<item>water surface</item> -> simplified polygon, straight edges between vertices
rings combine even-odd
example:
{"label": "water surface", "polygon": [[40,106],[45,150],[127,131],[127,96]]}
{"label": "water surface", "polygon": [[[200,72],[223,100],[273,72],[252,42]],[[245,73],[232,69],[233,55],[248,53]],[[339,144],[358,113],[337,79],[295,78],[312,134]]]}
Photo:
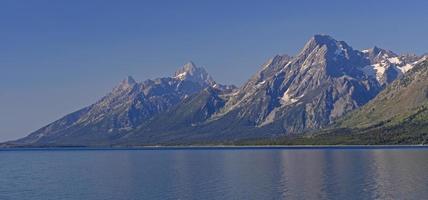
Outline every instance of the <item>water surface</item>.
{"label": "water surface", "polygon": [[399,148],[395,149],[373,148],[319,148],[283,149],[279,148],[269,149],[208,149],[197,149],[103,150],[40,150],[0,151],[0,199],[33,199],[37,200],[56,199],[227,199],[425,199],[428,195],[428,148]]}

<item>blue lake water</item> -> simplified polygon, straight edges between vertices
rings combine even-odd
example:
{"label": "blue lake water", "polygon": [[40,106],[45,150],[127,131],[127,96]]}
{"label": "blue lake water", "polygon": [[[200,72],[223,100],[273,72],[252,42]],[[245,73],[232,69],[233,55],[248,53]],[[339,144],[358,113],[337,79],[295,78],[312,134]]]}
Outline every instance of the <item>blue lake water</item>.
{"label": "blue lake water", "polygon": [[373,148],[350,148],[252,149],[204,149],[100,150],[38,150],[0,151],[0,199],[32,199],[36,200],[61,199],[190,199],[426,199],[428,195],[428,148],[399,148],[395,149]]}

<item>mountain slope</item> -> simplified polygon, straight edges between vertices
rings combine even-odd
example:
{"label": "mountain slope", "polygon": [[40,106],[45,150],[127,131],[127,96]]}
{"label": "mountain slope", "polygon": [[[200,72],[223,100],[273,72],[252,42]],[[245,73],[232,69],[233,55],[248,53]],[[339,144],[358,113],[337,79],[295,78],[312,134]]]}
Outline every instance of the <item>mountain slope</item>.
{"label": "mountain slope", "polygon": [[177,71],[175,76],[171,78],[160,78],[153,80],[148,80],[138,84],[131,76],[124,80],[108,94],[96,103],[78,111],[68,115],[38,130],[26,137],[13,142],[14,144],[55,145],[104,145],[108,144],[140,126],[145,122],[158,114],[166,111],[179,103],[188,97],[199,92],[207,87],[234,88],[220,85],[216,83],[206,72],[203,68],[196,67],[193,63],[189,62]]}
{"label": "mountain slope", "polygon": [[385,145],[395,144],[399,145],[422,144],[428,144],[428,61],[426,58],[420,61],[417,65],[402,77],[396,80],[389,85],[372,100],[361,108],[347,114],[343,117],[337,120],[334,124],[323,130],[317,130],[309,132],[304,136],[296,138],[283,137],[272,139],[267,138],[255,140],[241,141],[235,144],[293,145],[302,145],[306,144],[315,145]]}
{"label": "mountain slope", "polygon": [[[338,118],[358,107],[362,106],[378,94],[383,88],[376,78],[367,76],[362,68],[371,64],[371,60],[363,53],[353,49],[345,43],[324,35],[316,35],[305,46],[301,53],[294,58],[286,55],[278,55],[271,59],[263,65],[261,70],[256,74],[236,92],[228,94],[226,98],[221,99],[224,103],[215,107],[216,111],[207,115],[197,123],[191,123],[182,120],[187,118],[187,114],[173,110],[164,114],[162,120],[149,124],[145,128],[137,130],[129,136],[128,141],[141,141],[147,142],[149,137],[151,142],[160,141],[165,144],[220,142],[225,143],[253,138],[266,138],[304,133],[309,130],[316,130],[328,125]],[[202,106],[193,105],[189,107],[179,104],[177,110],[189,110],[188,114],[193,117],[198,113],[191,111]],[[197,94],[192,101],[206,103],[206,98],[200,98]],[[164,126],[160,126],[161,122],[165,122]],[[209,99],[215,99],[215,95]]]}
{"label": "mountain slope", "polygon": [[[10,142],[9,145],[28,146],[88,146],[186,144],[231,143],[242,140],[259,138],[298,137],[316,132],[335,123],[335,128],[324,131],[313,138],[340,137],[362,133],[371,139],[373,131],[384,131],[397,126],[409,128],[408,122],[423,124],[425,117],[426,98],[425,59],[415,55],[400,55],[377,47],[362,51],[355,50],[345,42],[336,40],[326,35],[316,35],[310,39],[296,56],[278,55],[267,61],[258,72],[239,88],[219,84],[203,69],[190,62],[186,64],[171,77],[154,79],[138,83],[131,77],[126,78],[107,95],[94,104],[66,116],[42,128],[19,140]],[[357,112],[349,113],[361,107]]]}
{"label": "mountain slope", "polygon": [[384,86],[389,84],[401,76],[414,67],[415,63],[416,65],[421,58],[421,57],[414,55],[398,55],[391,51],[382,49],[376,46],[370,49],[362,51],[366,58],[370,60],[370,65],[364,66],[363,70],[367,75],[376,78],[381,85]]}
{"label": "mountain slope", "polygon": [[411,70],[401,78],[396,80],[391,84],[374,99],[360,109],[350,113],[336,122],[333,126],[326,130],[316,132],[308,138],[301,140],[300,143],[317,144],[415,144],[428,144],[428,60],[420,62]]}
{"label": "mountain slope", "polygon": [[409,120],[413,121],[415,120],[419,120],[418,116],[422,116],[426,111],[428,104],[428,61],[423,61],[402,78],[397,80],[390,85],[383,91],[372,101],[357,111],[348,116],[337,123],[343,127],[356,127],[360,128],[373,126],[379,124],[390,125],[402,123]]}
{"label": "mountain slope", "polygon": [[199,137],[201,133],[207,133],[201,129],[207,120],[216,112],[223,107],[228,98],[229,91],[221,90],[211,87],[207,87],[202,91],[183,100],[183,101],[167,111],[156,116],[142,125],[137,129],[130,132],[116,142],[121,145],[141,145],[170,144],[189,143],[194,138]]}
{"label": "mountain slope", "polygon": [[276,133],[287,134],[296,134],[308,129],[317,129],[330,123],[335,119],[350,111],[363,105],[371,99],[380,91],[381,87],[375,79],[366,76],[361,69],[370,63],[361,52],[354,50],[344,42],[335,40],[329,36],[321,35],[316,35],[307,43],[301,53],[292,59],[287,56],[277,56],[266,64],[263,69],[245,84],[239,91],[213,119],[217,119],[229,115],[246,122],[250,125],[261,127],[269,126],[276,127]]}

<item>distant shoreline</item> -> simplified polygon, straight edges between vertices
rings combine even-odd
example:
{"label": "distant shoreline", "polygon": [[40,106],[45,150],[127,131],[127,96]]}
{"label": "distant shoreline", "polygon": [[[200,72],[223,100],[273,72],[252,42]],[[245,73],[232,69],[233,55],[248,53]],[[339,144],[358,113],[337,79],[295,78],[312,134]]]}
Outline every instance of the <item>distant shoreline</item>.
{"label": "distant shoreline", "polygon": [[60,147],[0,147],[0,151],[29,151],[60,150],[58,151],[65,150],[239,150],[252,149],[256,150],[271,149],[285,149],[296,150],[300,149],[304,150],[317,149],[345,149],[343,150],[350,149],[428,149],[428,145],[254,145],[250,146],[240,145],[214,145],[208,146],[190,145],[188,146],[147,146],[111,147],[92,147],[88,146]]}

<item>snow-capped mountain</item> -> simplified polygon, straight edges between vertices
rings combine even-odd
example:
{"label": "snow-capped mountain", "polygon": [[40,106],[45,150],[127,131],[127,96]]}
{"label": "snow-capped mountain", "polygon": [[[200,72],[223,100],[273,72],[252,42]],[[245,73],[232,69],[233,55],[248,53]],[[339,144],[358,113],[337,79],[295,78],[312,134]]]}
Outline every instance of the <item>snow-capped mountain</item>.
{"label": "snow-capped mountain", "polygon": [[275,126],[275,133],[288,134],[295,134],[307,129],[319,128],[348,112],[365,104],[379,92],[381,88],[377,81],[365,75],[361,69],[369,63],[362,52],[353,49],[343,41],[338,41],[326,35],[316,35],[309,40],[301,52],[296,57],[284,56],[277,56],[267,62],[257,74],[251,79],[227,102],[225,106],[213,119],[231,115],[250,125],[259,127]]}
{"label": "snow-capped mountain", "polygon": [[393,144],[397,145],[402,144],[410,145],[408,144],[418,145],[427,143],[428,117],[428,59],[425,58],[416,64],[414,68],[390,84],[372,100],[361,108],[347,115],[339,120],[329,129],[318,135],[319,137],[342,136],[341,140],[346,144]]}
{"label": "snow-capped mountain", "polygon": [[198,83],[201,85],[211,86],[215,84],[215,82],[211,76],[205,71],[205,69],[197,67],[196,66],[193,62],[187,62],[181,69],[177,70],[173,77],[179,80],[186,80]]}
{"label": "snow-capped mountain", "polygon": [[[370,102],[354,113],[350,116],[340,121],[340,124],[345,127],[360,127],[365,128],[377,125],[387,126],[393,124],[407,123],[414,120],[422,120],[425,124],[428,114],[428,58],[423,58],[413,69],[405,74],[403,78],[395,81],[389,85]],[[423,113],[423,118],[414,117],[418,115],[422,116]]]}
{"label": "snow-capped mountain", "polygon": [[327,35],[315,35],[306,43],[301,52],[294,56],[277,55],[262,65],[260,70],[239,88],[232,86],[218,84],[205,70],[191,62],[186,64],[171,77],[154,79],[138,83],[132,77],[128,77],[115,87],[111,92],[94,104],[66,116],[36,131],[25,138],[11,142],[15,145],[90,145],[145,145],[206,143],[278,136],[302,134],[310,130],[318,130],[333,123],[344,115],[366,104],[398,78],[403,77],[428,56],[400,55],[377,47],[361,51],[354,49],[344,41],[339,41]]}
{"label": "snow-capped mountain", "polygon": [[365,55],[370,61],[370,65],[364,66],[363,70],[367,75],[376,78],[381,85],[387,85],[399,77],[400,77],[414,67],[422,58],[422,57],[414,55],[398,55],[391,51],[382,49],[375,46],[373,48],[362,51]]}

